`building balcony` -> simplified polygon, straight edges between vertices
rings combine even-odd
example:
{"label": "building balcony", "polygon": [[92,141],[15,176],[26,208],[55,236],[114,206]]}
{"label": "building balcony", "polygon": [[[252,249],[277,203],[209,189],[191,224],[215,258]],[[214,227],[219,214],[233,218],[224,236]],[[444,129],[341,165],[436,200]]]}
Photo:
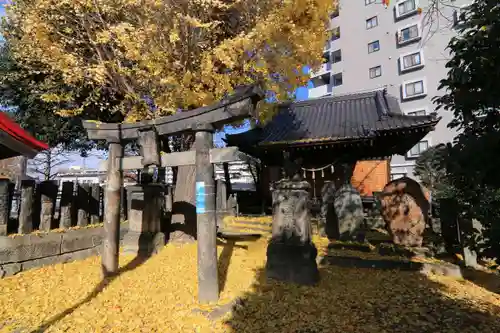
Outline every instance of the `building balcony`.
{"label": "building balcony", "polygon": [[324,52],[331,52],[332,50],[339,49],[340,47],[340,38],[335,36],[333,37],[327,41],[326,46],[325,44]]}
{"label": "building balcony", "polygon": [[327,29],[328,31],[332,31],[340,26],[340,17],[337,15],[331,15],[330,18]]}
{"label": "building balcony", "polygon": [[308,95],[309,93],[309,98],[315,98],[331,95],[332,91],[332,86],[329,84],[325,84],[309,89]]}
{"label": "building balcony", "polygon": [[324,63],[316,70],[311,70],[311,77],[314,77],[321,76],[330,72],[331,70],[331,63]]}

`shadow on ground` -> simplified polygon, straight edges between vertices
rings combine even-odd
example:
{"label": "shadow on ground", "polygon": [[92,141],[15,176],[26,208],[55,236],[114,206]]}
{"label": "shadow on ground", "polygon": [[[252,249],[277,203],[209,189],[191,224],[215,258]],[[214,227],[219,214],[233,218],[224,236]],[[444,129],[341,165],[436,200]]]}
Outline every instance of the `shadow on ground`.
{"label": "shadow on ground", "polygon": [[133,270],[138,267],[144,263],[151,257],[152,253],[150,252],[142,252],[134,258],[134,259],[124,266],[120,268],[117,274],[102,279],[102,281],[98,284],[95,287],[85,298],[71,307],[60,313],[54,316],[42,324],[36,329],[31,331],[30,333],[39,333],[44,332],[54,325],[67,316],[72,314],[76,310],[80,307],[87,303],[91,301],[96,297],[109,285],[119,276],[125,272]]}
{"label": "shadow on ground", "polygon": [[[362,333],[385,332],[389,333],[482,332],[500,332],[500,298],[496,298],[496,306],[479,297],[473,303],[458,296],[445,296],[447,286],[430,280],[418,272],[346,268],[331,266],[320,267],[321,281],[317,287],[303,287],[267,281],[264,270],[258,271],[254,292],[246,294],[241,301],[242,305],[235,308],[232,315],[226,323],[231,331],[237,333],[252,332],[327,333]],[[480,293],[485,292],[478,288]]]}
{"label": "shadow on ground", "polygon": [[473,269],[469,268],[461,268],[461,272],[464,278],[481,287],[491,292],[496,293],[500,295],[500,273],[487,272]]}
{"label": "shadow on ground", "polygon": [[232,256],[235,248],[241,248],[239,249],[249,250],[247,245],[236,244],[240,241],[252,242],[257,241],[262,236],[258,235],[251,235],[253,234],[246,235],[242,234],[240,235],[226,235],[217,240],[217,246],[223,246],[223,250],[218,257],[218,272],[219,294],[224,290],[228,275],[229,268]]}

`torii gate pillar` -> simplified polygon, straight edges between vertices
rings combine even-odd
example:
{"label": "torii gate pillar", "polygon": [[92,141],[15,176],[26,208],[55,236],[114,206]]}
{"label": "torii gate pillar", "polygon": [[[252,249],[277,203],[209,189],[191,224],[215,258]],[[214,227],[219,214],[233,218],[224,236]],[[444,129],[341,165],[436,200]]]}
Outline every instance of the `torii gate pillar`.
{"label": "torii gate pillar", "polygon": [[213,148],[213,136],[214,128],[209,124],[192,126],[195,133],[195,152],[196,156],[195,160],[196,170],[196,202],[197,224],[197,233],[198,287],[198,297],[200,302],[217,302],[219,293],[218,282],[216,235],[216,213],[214,167],[210,159],[210,149]]}
{"label": "torii gate pillar", "polygon": [[123,180],[121,162],[123,155],[123,144],[118,140],[108,141],[109,147],[109,151],[107,179],[104,198],[105,202],[104,207],[104,230],[102,260],[102,268],[104,276],[109,276],[118,273],[119,238],[120,218],[121,196],[121,192]]}

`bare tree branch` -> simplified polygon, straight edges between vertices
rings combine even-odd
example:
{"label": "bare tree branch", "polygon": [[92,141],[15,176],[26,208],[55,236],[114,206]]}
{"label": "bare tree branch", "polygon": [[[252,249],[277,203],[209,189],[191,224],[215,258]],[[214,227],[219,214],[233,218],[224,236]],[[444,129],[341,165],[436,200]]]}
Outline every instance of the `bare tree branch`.
{"label": "bare tree branch", "polygon": [[61,167],[70,161],[69,152],[65,150],[60,146],[40,152],[34,159],[29,160],[27,169],[29,173],[33,174],[35,177],[46,181],[54,179],[58,172]]}

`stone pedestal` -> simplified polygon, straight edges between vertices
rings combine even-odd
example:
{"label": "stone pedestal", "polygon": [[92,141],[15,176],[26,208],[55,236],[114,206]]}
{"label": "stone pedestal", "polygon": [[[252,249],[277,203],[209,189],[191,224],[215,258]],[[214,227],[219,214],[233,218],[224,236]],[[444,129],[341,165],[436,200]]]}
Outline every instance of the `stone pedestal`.
{"label": "stone pedestal", "polygon": [[276,183],[273,193],[273,215],[272,238],[268,244],[267,253],[266,274],[268,278],[305,285],[313,285],[319,281],[319,273],[316,262],[317,250],[311,240],[311,221],[309,204],[310,186],[308,182],[297,180],[283,180]]}
{"label": "stone pedestal", "polygon": [[150,255],[159,251],[165,244],[165,234],[161,232],[161,211],[164,198],[164,186],[157,184],[148,184],[146,185],[137,185],[127,187],[127,192],[129,212],[128,211],[129,221],[129,229],[123,240],[124,244],[124,249],[126,253],[133,253],[137,255]]}

